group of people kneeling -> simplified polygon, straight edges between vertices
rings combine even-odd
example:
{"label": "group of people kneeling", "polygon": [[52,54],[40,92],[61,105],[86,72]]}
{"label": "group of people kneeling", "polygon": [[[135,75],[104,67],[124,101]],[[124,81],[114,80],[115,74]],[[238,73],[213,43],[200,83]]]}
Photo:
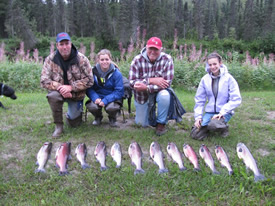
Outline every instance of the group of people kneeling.
{"label": "group of people kneeling", "polygon": [[[100,125],[103,117],[102,110],[104,107],[109,119],[109,123],[111,127],[117,127],[117,115],[121,108],[124,92],[123,77],[117,65],[112,61],[112,57],[110,51],[106,49],[101,50],[97,55],[97,64],[92,68],[87,57],[78,51],[71,41],[70,37],[67,33],[63,32],[57,35],[56,40],[56,51],[48,56],[45,60],[41,75],[41,86],[48,90],[47,98],[51,109],[55,125],[55,129],[52,135],[55,139],[63,134],[63,106],[64,102],[68,102],[68,111],[66,114],[66,119],[69,126],[75,127],[81,124],[82,120],[83,107],[85,95],[90,99],[85,103],[88,111],[92,113],[94,117],[93,125]],[[134,103],[136,110],[135,119],[135,123],[144,127],[151,126],[156,127],[156,135],[163,135],[167,130],[165,126],[169,119],[182,120],[181,116],[186,113],[171,86],[174,75],[174,66],[172,57],[162,51],[162,43],[160,39],[156,37],[152,37],[147,42],[146,47],[141,50],[140,54],[135,57],[131,64],[129,74],[129,82],[134,94]],[[222,59],[220,55],[216,53],[212,53],[207,57],[206,68],[207,73],[201,80],[195,98],[195,104],[194,111],[195,123],[191,132],[192,138],[201,140],[204,139],[210,130],[220,132],[222,136],[228,136],[228,122],[234,113],[234,109],[241,104],[241,97],[238,85],[235,79],[229,74],[226,66],[222,63]]]}

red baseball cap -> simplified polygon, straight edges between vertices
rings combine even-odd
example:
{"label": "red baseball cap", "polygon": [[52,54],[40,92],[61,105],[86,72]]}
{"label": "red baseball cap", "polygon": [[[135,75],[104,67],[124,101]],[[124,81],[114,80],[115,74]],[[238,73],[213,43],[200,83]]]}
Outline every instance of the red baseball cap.
{"label": "red baseball cap", "polygon": [[162,41],[157,37],[151,37],[147,42],[146,46],[148,47],[152,47],[156,48],[160,50],[162,47]]}

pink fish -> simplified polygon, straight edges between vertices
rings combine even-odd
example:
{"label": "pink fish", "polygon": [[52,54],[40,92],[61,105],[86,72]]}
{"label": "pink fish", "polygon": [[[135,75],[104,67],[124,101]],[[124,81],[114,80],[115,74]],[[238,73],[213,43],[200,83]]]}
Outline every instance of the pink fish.
{"label": "pink fish", "polygon": [[202,144],[199,150],[199,153],[201,157],[205,162],[208,167],[212,170],[213,174],[218,174],[220,173],[216,170],[215,166],[214,161],[210,152],[208,148],[203,144],[203,146]]}
{"label": "pink fish", "polygon": [[182,154],[178,149],[175,143],[171,142],[169,143],[168,143],[167,147],[167,151],[168,155],[172,158],[174,162],[178,164],[180,170],[182,171],[186,170],[186,167],[184,167],[183,159],[182,158]]}
{"label": "pink fish", "polygon": [[50,142],[45,142],[41,148],[40,149],[37,155],[37,160],[36,165],[37,163],[38,167],[35,171],[36,173],[40,172],[44,173],[45,172],[45,168],[44,168],[47,163],[47,162],[50,157],[52,147],[52,143]]}
{"label": "pink fish", "polygon": [[79,144],[75,150],[75,154],[77,158],[77,159],[81,164],[82,169],[90,168],[90,167],[86,162],[87,152],[87,148],[85,144],[86,143],[81,143],[83,144]]}
{"label": "pink fish", "polygon": [[233,171],[229,161],[229,159],[223,148],[220,146],[216,146],[215,149],[215,153],[217,158],[221,164],[222,167],[226,167],[228,169],[229,173],[229,175],[232,175],[233,173]]}
{"label": "pink fish", "polygon": [[183,151],[185,155],[194,166],[194,171],[200,171],[199,163],[198,158],[193,148],[189,145],[188,144],[184,144],[183,147]]}
{"label": "pink fish", "polygon": [[59,174],[60,175],[62,176],[63,175],[69,174],[68,170],[67,172],[68,165],[67,163],[70,158],[71,147],[71,143],[69,142],[65,143],[64,143],[57,149],[55,159],[56,157],[56,166],[60,169]]}

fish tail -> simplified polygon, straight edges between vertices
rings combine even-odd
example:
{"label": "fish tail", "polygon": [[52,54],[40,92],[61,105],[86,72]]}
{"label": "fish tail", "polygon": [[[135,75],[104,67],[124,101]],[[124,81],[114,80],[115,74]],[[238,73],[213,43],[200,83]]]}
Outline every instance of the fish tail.
{"label": "fish tail", "polygon": [[170,172],[167,170],[169,169],[163,168],[165,169],[159,169],[159,174],[166,173]]}
{"label": "fish tail", "polygon": [[187,168],[183,166],[183,167],[180,168],[180,171],[185,171]]}
{"label": "fish tail", "polygon": [[106,166],[102,166],[104,167],[100,167],[100,171],[104,171],[108,169],[108,167]]}
{"label": "fish tail", "polygon": [[67,171],[60,171],[59,174],[59,176],[64,176],[69,174],[69,172]]}
{"label": "fish tail", "polygon": [[45,169],[37,169],[36,168],[35,173],[45,173],[46,172]]}
{"label": "fish tail", "polygon": [[230,172],[229,170],[229,175],[232,175],[233,174],[233,170],[231,170]]}
{"label": "fish tail", "polygon": [[86,163],[82,165],[82,169],[92,168]]}
{"label": "fish tail", "polygon": [[256,176],[255,175],[254,180],[255,182],[262,181],[266,179],[264,175],[260,174]]}
{"label": "fish tail", "polygon": [[134,173],[134,175],[139,174],[144,174],[146,172],[142,169],[136,169]]}
{"label": "fish tail", "polygon": [[213,171],[213,174],[218,175],[221,173],[219,172],[218,172],[215,168]]}
{"label": "fish tail", "polygon": [[122,166],[120,165],[116,165],[116,168],[120,168]]}
{"label": "fish tail", "polygon": [[193,170],[194,172],[198,172],[201,171],[200,168],[194,168]]}

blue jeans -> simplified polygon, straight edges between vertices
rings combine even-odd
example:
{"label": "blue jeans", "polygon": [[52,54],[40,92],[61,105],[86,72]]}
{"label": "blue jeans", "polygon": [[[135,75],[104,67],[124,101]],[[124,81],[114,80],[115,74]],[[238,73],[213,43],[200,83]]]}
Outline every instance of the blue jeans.
{"label": "blue jeans", "polygon": [[[216,114],[220,114],[218,113],[209,113],[207,112],[203,115],[202,122],[201,126],[205,126],[208,125],[211,120],[211,118]],[[224,118],[226,123],[231,119],[232,115],[233,114],[227,114],[223,116],[225,117]]]}
{"label": "blue jeans", "polygon": [[83,100],[78,101],[74,101],[69,99],[64,100],[68,103],[68,108],[67,117],[72,120],[73,120],[78,117],[80,116],[83,111]]}
{"label": "blue jeans", "polygon": [[[162,91],[158,92],[156,99],[157,107],[157,123],[164,124],[168,123],[167,122],[167,118],[170,102],[170,95],[168,91],[166,90],[160,90]],[[134,104],[135,102],[136,112],[135,120],[136,124],[139,124],[143,126],[143,127],[147,127],[149,124],[148,120],[149,116],[149,112],[148,107],[149,100],[143,104],[137,103],[135,99]]]}

